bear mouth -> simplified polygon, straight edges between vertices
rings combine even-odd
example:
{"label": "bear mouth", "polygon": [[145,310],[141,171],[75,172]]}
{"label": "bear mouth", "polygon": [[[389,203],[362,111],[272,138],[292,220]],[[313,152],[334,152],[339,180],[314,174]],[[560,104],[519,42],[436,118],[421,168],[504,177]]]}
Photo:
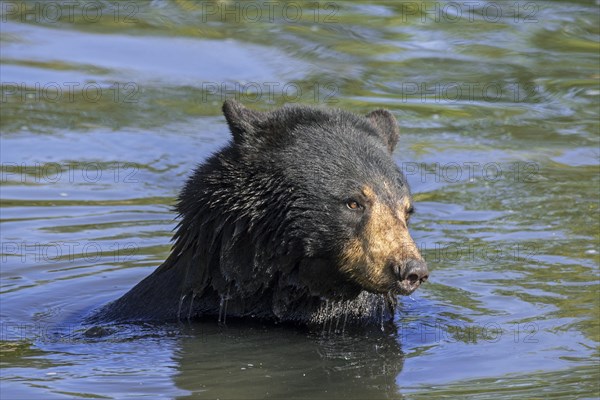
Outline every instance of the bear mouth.
{"label": "bear mouth", "polygon": [[408,296],[415,292],[420,286],[421,282],[420,280],[412,281],[408,279],[403,279],[405,280],[395,281],[391,291],[398,295]]}
{"label": "bear mouth", "polygon": [[382,285],[380,281],[379,284],[372,282],[360,282],[360,286],[365,290],[374,294],[389,294],[397,296],[409,296],[417,290],[425,280],[404,279],[398,280],[395,276],[390,276],[386,283]]}

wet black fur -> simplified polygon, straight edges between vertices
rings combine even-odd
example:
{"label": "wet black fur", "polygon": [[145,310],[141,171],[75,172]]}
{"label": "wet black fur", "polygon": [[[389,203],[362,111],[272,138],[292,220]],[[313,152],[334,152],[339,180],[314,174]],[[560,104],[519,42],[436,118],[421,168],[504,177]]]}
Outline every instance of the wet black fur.
{"label": "wet black fur", "polygon": [[[380,109],[362,117],[345,111],[294,105],[264,113],[249,110],[234,101],[227,101],[222,108],[234,138],[227,146],[198,166],[181,191],[177,207],[180,218],[171,254],[161,266],[122,297],[104,307],[92,318],[97,321],[172,320],[205,316],[254,317],[281,321],[318,322],[317,313],[327,307],[338,307],[335,312],[344,312],[346,306],[354,308],[354,318],[375,318],[381,311],[380,295],[361,294],[358,298],[362,304],[349,304],[363,291],[358,284],[338,271],[339,255],[345,243],[360,232],[362,220],[345,206],[348,199],[359,195],[360,189],[365,183],[376,189],[385,182],[394,186],[398,198],[410,195],[404,178],[390,156],[398,140],[396,121],[389,112]],[[387,299],[387,313],[393,312],[394,299]]]}

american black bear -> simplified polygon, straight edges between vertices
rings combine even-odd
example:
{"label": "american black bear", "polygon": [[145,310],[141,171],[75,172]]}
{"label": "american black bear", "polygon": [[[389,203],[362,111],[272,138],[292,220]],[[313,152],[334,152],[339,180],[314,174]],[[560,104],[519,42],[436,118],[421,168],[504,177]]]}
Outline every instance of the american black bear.
{"label": "american black bear", "polygon": [[409,233],[408,224],[414,206],[406,180],[391,156],[400,136],[397,123],[391,112],[376,109],[363,117],[343,110],[291,105],[269,112],[252,111],[236,101],[228,100],[223,104],[223,111],[233,137],[229,144],[196,168],[179,195],[177,210],[180,216],[171,254],[162,265],[123,296],[100,310],[93,319],[106,321],[169,320],[204,317],[219,319],[242,317],[309,324],[340,318],[364,321],[392,316],[397,296],[412,294],[428,277],[427,267]]}

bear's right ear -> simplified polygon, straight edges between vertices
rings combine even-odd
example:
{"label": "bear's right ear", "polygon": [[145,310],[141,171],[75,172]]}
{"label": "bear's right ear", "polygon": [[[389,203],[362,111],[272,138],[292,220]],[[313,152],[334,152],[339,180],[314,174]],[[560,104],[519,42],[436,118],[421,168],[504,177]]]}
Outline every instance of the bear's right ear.
{"label": "bear's right ear", "polygon": [[227,99],[222,106],[222,110],[232,134],[235,142],[241,144],[246,141],[251,137],[257,134],[260,129],[261,123],[266,120],[266,115],[261,112],[248,109],[241,103],[235,100]]}
{"label": "bear's right ear", "polygon": [[366,116],[370,123],[375,127],[379,137],[381,138],[391,154],[394,150],[399,140],[399,127],[396,118],[388,110],[378,109],[367,114]]}

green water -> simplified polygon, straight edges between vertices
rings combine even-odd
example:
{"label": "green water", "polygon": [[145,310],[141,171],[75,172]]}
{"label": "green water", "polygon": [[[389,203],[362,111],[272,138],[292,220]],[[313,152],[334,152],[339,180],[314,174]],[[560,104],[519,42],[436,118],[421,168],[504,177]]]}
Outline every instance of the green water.
{"label": "green water", "polygon": [[[599,182],[600,19],[597,1],[472,2],[468,3],[379,1],[287,3],[162,1],[34,2],[0,2],[1,158],[1,398],[222,398],[315,398],[356,399],[446,397],[451,398],[595,398],[599,397]],[[431,280],[411,297],[401,299],[393,331],[315,332],[237,323],[222,327],[210,322],[185,325],[116,327],[110,336],[90,338],[81,335],[81,316],[123,293],[166,258],[175,217],[170,207],[191,168],[229,140],[219,107],[225,97],[235,97],[250,107],[264,110],[290,102],[345,108],[360,113],[384,106],[397,116],[403,136],[394,157],[406,173],[417,202],[411,230],[430,266]]]}

